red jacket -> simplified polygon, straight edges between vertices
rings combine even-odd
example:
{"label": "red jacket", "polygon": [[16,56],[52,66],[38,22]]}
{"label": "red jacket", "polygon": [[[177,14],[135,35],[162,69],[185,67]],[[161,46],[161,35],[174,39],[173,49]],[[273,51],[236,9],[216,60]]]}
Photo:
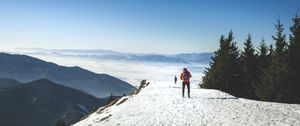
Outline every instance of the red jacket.
{"label": "red jacket", "polygon": [[190,81],[191,76],[192,77],[191,73],[188,71],[185,72],[188,74],[189,79],[185,80],[184,79],[184,75],[185,71],[183,71],[180,76],[180,79],[183,80],[184,83],[189,83]]}

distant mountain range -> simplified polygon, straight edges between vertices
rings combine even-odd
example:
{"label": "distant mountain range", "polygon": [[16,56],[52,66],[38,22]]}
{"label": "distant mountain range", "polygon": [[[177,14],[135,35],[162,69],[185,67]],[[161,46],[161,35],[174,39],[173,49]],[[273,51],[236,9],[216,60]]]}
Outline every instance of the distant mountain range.
{"label": "distant mountain range", "polygon": [[100,98],[108,97],[112,93],[117,96],[122,96],[122,95],[131,93],[136,88],[128,83],[106,74],[97,74],[79,67],[68,67],[60,66],[56,64],[48,62],[43,61],[39,59],[24,55],[16,55],[4,53],[0,53],[0,78],[8,78],[16,80],[20,82],[25,83],[35,80],[42,79],[47,79],[59,84],[79,90]]}
{"label": "distant mountain range", "polygon": [[[106,104],[108,99],[99,99],[93,96],[80,91],[57,84],[45,79],[40,79],[42,80],[38,80],[24,84],[18,84],[14,86],[10,86],[5,88],[0,88],[0,125],[3,126],[53,126],[60,120],[64,121],[69,125],[74,123],[78,121],[83,117],[90,113],[92,109],[97,108]],[[7,80],[1,78],[0,83],[3,87],[3,83],[9,82],[10,84],[11,79]]]}
{"label": "distant mountain range", "polygon": [[185,62],[192,63],[202,63],[207,64],[211,61],[211,57],[212,57],[214,53],[187,53],[183,54],[179,54],[174,56],[177,57],[185,61]]}
{"label": "distant mountain range", "polygon": [[47,55],[51,54],[52,55],[65,56],[69,56],[87,58],[107,59],[114,60],[139,61],[137,62],[154,62],[175,63],[199,63],[206,64],[210,62],[211,58],[212,55],[213,57],[213,53],[190,53],[170,54],[160,54],[154,53],[140,54],[121,52],[114,51],[108,50],[100,50],[102,49],[96,50],[85,50],[65,49],[45,49],[33,48],[31,49],[21,49],[24,51],[29,53],[27,54],[38,55]]}

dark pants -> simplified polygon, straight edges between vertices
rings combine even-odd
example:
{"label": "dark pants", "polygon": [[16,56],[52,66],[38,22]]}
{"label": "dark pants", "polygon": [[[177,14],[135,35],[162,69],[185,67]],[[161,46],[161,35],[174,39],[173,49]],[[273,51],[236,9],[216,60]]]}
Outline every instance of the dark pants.
{"label": "dark pants", "polygon": [[188,92],[188,97],[190,97],[190,82],[182,82],[182,95],[184,98],[185,86],[187,86]]}

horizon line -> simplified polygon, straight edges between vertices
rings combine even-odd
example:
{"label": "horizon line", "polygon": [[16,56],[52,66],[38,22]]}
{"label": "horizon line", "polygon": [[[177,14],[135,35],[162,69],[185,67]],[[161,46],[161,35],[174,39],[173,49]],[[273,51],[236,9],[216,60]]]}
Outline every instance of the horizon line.
{"label": "horizon line", "polygon": [[29,48],[23,47],[19,47],[17,48],[13,48],[5,51],[1,49],[0,53],[1,52],[16,52],[21,53],[18,51],[26,51],[24,50],[31,51],[37,51],[35,52],[42,51],[54,51],[52,52],[59,51],[109,51],[117,53],[121,53],[134,54],[158,54],[167,55],[184,54],[188,54],[205,53],[214,53],[214,51],[207,51],[191,52],[180,52],[176,53],[172,52],[168,53],[162,52],[137,52],[123,51],[119,51],[112,49],[95,48],[88,49],[72,48],[47,48],[37,47]]}

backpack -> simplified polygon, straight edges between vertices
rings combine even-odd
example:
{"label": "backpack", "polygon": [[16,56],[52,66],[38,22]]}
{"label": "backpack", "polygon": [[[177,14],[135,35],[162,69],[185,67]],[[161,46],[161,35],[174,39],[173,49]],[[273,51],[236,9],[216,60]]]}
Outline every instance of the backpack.
{"label": "backpack", "polygon": [[184,71],[183,79],[185,80],[189,80],[189,74],[187,70],[185,73]]}

